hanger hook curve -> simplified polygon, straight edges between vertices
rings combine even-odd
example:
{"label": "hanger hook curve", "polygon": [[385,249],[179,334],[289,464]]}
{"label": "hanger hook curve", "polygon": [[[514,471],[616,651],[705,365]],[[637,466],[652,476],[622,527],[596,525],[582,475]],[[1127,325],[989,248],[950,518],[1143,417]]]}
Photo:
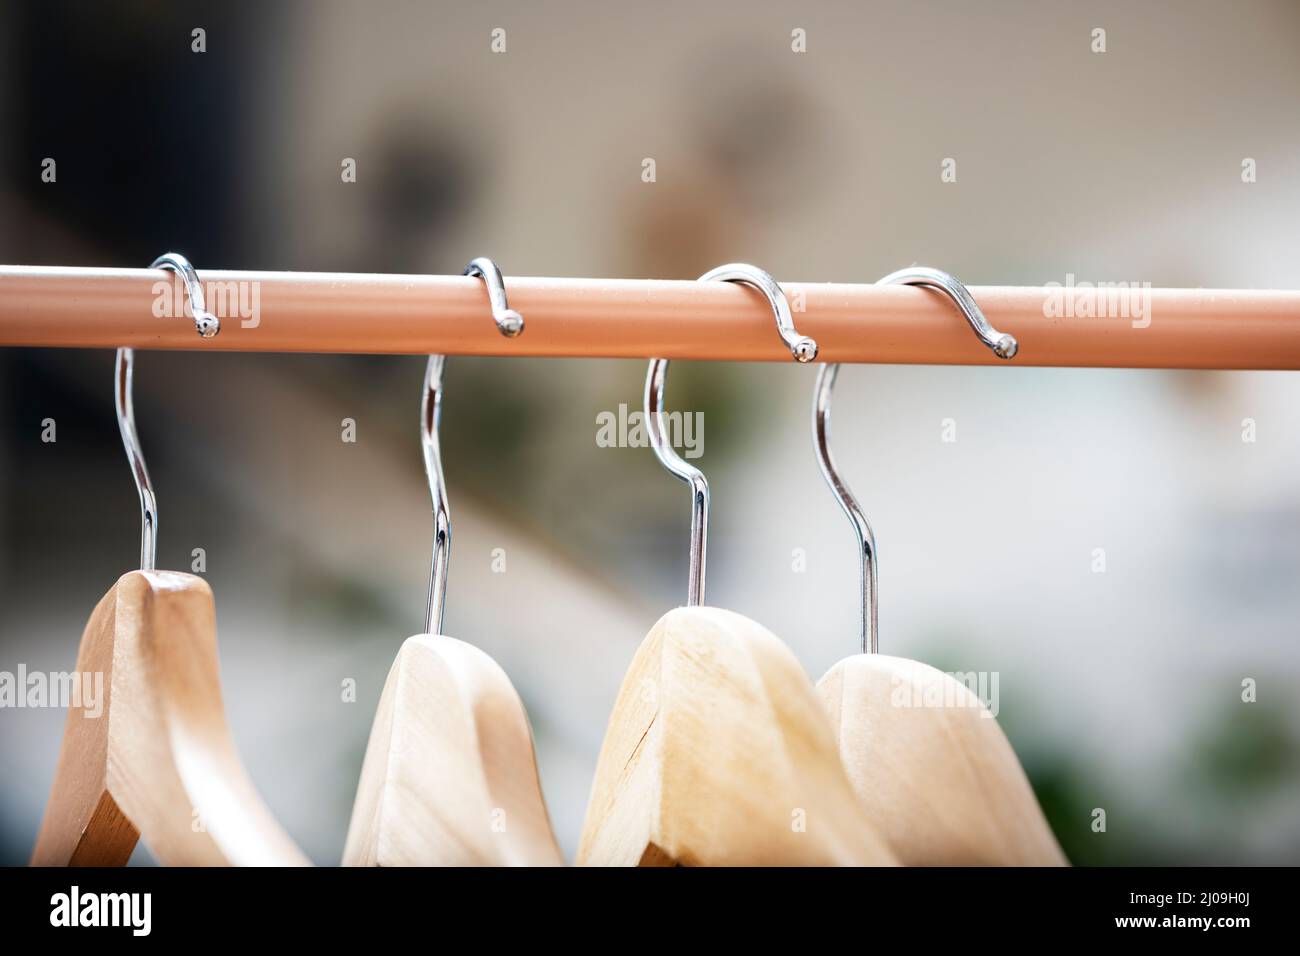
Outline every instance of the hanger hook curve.
{"label": "hanger hook curve", "polygon": [[703,603],[705,587],[705,565],[710,497],[708,482],[703,472],[677,455],[665,433],[664,392],[669,360],[655,359],[649,363],[644,395],[646,426],[651,446],[660,462],[670,473],[690,485],[692,496],[692,514],[689,558],[687,606],[699,606]]}
{"label": "hanger hook curve", "polygon": [[[668,438],[665,420],[664,396],[669,359],[654,359],[649,364],[644,393],[646,427],[652,449],[660,462],[670,473],[690,485],[692,494],[692,516],[689,558],[687,606],[701,606],[705,595],[707,537],[710,497],[707,479],[701,470],[688,463],[677,454]],[[771,306],[779,332],[796,360],[802,363],[810,361],[817,355],[817,344],[813,339],[800,335],[795,328],[784,292],[771,275],[753,265],[732,263],[718,267],[701,276],[699,281],[732,281],[751,285],[763,293]]]}
{"label": "hanger hook curve", "polygon": [[877,285],[901,284],[920,285],[936,289],[946,294],[956,305],[980,340],[1001,359],[1011,359],[1018,353],[1018,342],[1013,335],[1002,333],[992,327],[964,284],[951,274],[937,269],[915,266],[893,272],[877,281]]}
{"label": "hanger hook curve", "polygon": [[[445,356],[436,354],[429,357],[423,383],[421,409],[421,445],[434,519],[434,536],[425,624],[425,632],[432,635],[442,634],[451,540],[451,530],[445,480],[442,466],[438,431],[440,422]],[[493,316],[499,330],[504,336],[513,338],[522,333],[524,326],[523,316],[509,307],[501,273],[494,261],[486,257],[478,257],[471,261],[463,274],[483,277],[487,287]]]}
{"label": "hanger hook curve", "polygon": [[[133,401],[134,349],[120,348],[116,351],[114,383],[116,417],[124,447],[137,489],[141,511],[140,570],[156,570],[157,527],[158,515],[156,498],[141,448],[135,424]],[[219,319],[206,310],[202,289],[194,269],[184,255],[169,252],[155,260],[150,268],[169,269],[178,273],[184,281],[198,334],[206,339],[215,336],[220,330]]]}
{"label": "hanger hook curve", "polygon": [[449,558],[451,527],[440,453],[438,430],[441,415],[442,377],[445,365],[445,355],[431,355],[427,363],[423,386],[421,410],[421,446],[430,494],[434,521],[434,534],[428,600],[425,622],[425,632],[434,635],[442,633]]}
{"label": "hanger hook curve", "polygon": [[141,520],[140,570],[151,571],[156,569],[157,523],[157,504],[146,464],[142,454],[134,420],[133,393],[134,349],[120,348],[116,351],[115,372],[115,406],[119,430],[136,486],[140,504]]}
{"label": "hanger hook curve", "polygon": [[[831,398],[840,366],[835,363],[826,365],[820,370],[815,387],[812,411],[812,428],[816,455],[824,478],[854,528],[858,542],[861,575],[860,632],[862,653],[878,654],[878,580],[876,544],[873,531],[859,503],[838,471],[830,447]],[[964,284],[948,273],[924,267],[913,267],[892,273],[876,284],[919,284],[939,289],[952,299],[983,343],[1002,359],[1010,359],[1018,352],[1018,344],[1013,336],[999,332],[990,325]]]}
{"label": "hanger hook curve", "polygon": [[493,317],[501,334],[510,339],[519,336],[524,331],[524,320],[521,314],[509,307],[502,274],[493,260],[487,257],[475,257],[465,268],[463,275],[481,277],[486,285]]}
{"label": "hanger hook curve", "polygon": [[220,330],[220,321],[218,317],[207,310],[202,285],[193,266],[185,256],[179,253],[169,252],[157,258],[151,265],[151,269],[171,270],[181,277],[184,284],[190,309],[195,323],[196,330],[201,337],[208,338],[216,336]]}
{"label": "hanger hook curve", "polygon": [[761,292],[766,298],[773,312],[778,332],[798,363],[811,363],[817,356],[820,347],[813,338],[800,334],[795,327],[788,301],[779,284],[770,274],[752,265],[741,263],[731,263],[714,268],[701,277],[700,281],[724,280],[747,284]]}

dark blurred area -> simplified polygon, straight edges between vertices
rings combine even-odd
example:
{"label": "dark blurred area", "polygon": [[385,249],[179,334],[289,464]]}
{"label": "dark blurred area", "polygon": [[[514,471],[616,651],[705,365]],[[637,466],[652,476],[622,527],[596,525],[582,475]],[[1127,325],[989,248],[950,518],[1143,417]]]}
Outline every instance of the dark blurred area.
{"label": "dark blurred area", "polygon": [[[1300,7],[1291,2],[1011,3],[684,3],[622,8],[599,3],[73,2],[0,3],[0,261],[28,265],[141,266],[174,249],[202,268],[458,274],[472,256],[489,255],[510,275],[692,278],[725,261],[751,261],[784,280],[869,281],[913,261],[951,271],[972,285],[1064,282],[1066,275],[1168,286],[1295,288],[1299,276]],[[1001,723],[1015,746],[1073,863],[1300,863],[1300,588],[1300,381],[1295,374],[893,367],[846,369],[836,396],[836,452],[881,541],[882,649],[948,669],[1002,673]],[[217,601],[227,708],[250,773],[278,817],[318,864],[338,862],[373,710],[394,652],[422,626],[431,523],[417,437],[422,357],[138,353],[134,401],[160,504],[159,566],[185,570],[201,546]],[[446,632],[482,646],[501,663],[528,704],[552,820],[571,857],[606,720],[636,643],[685,590],[688,496],[646,449],[598,447],[596,415],[641,403],[643,362],[450,358],[441,432],[455,529]],[[138,554],[138,509],[114,420],[108,352],[0,349],[0,669],[70,669],[88,612]],[[705,468],[714,492],[709,599],[758,619],[788,642],[815,678],[856,647],[852,534],[818,475],[807,430],[812,369],[674,362],[669,405],[705,414]],[[51,710],[0,712],[0,864],[26,861],[53,773],[64,714]],[[1258,182],[1241,182],[1242,158],[1258,160]],[[959,421],[959,442],[941,443],[940,423]],[[341,419],[357,421],[358,442],[340,442]],[[1243,419],[1259,422],[1259,441],[1242,443]],[[1107,53],[1089,49],[1095,27],[1107,29]],[[1258,701],[1242,703],[1242,680],[1258,680]],[[346,677],[358,682],[356,704],[338,698]],[[957,182],[939,179],[945,157],[957,159]],[[489,48],[495,27],[508,31],[505,54]],[[807,53],[791,51],[792,29],[806,30]],[[808,571],[792,572],[792,549],[807,552]],[[1107,809],[1108,831],[1092,829],[1094,809]]]}

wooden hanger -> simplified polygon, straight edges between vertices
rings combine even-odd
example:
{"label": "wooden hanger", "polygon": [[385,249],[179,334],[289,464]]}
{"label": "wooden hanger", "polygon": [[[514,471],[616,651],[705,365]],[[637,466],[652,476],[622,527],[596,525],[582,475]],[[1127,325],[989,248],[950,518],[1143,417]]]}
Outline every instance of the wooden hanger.
{"label": "wooden hanger", "polygon": [[454,638],[424,634],[405,641],[390,671],[371,730],[343,858],[345,866],[558,866],[563,864],[541,793],[531,732],[522,703],[502,669],[485,653]]}
{"label": "wooden hanger", "polygon": [[[862,805],[900,861],[909,865],[1064,865],[1068,864],[1034,796],[1026,775],[992,713],[971,689],[953,677],[920,662],[878,654],[877,576],[874,535],[860,506],[839,475],[829,448],[830,401],[839,366],[831,363],[819,373],[813,409],[814,442],[822,472],[856,531],[862,570],[861,634],[864,653],[838,662],[816,685],[828,709],[843,764]],[[1001,358],[1010,359],[1018,349],[1015,338],[993,330],[961,282],[938,270],[914,268],[887,275],[880,284],[901,283],[925,285],[944,292],[955,302],[983,342]]]}
{"label": "wooden hanger", "polygon": [[[33,865],[125,865],[140,837],[163,865],[308,865],[308,861],[270,815],[237,756],[222,701],[212,592],[206,582],[190,574],[155,570],[157,507],[135,430],[132,398],[133,352],[123,348],[116,353],[115,390],[119,427],[140,495],[142,518],[141,570],[125,573],[95,607],[82,637],[76,666],[81,679],[102,674],[106,699],[88,709],[85,697],[69,710],[52,788],[31,860]],[[186,274],[197,329],[216,329],[218,321],[207,312],[191,266],[181,255],[169,254],[153,263]]]}
{"label": "wooden hanger", "polygon": [[[444,356],[430,356],[424,383],[421,436],[435,519],[435,538],[425,633],[405,640],[387,678],[367,746],[342,863],[365,866],[563,865],[540,788],[531,730],[521,700],[503,671],[490,657],[473,646],[441,634],[450,544],[450,526],[438,439]],[[465,273],[484,277],[498,329],[510,338],[523,332],[523,318],[508,308],[501,273],[489,258],[473,260]]]}
{"label": "wooden hanger", "polygon": [[[600,754],[577,859],[586,865],[818,865],[891,864],[896,861],[859,807],[840,763],[828,722],[809,679],[789,649],[769,631],[741,615],[702,604],[709,498],[706,477],[675,454],[664,433],[663,393],[668,361],[651,362],[645,396],[647,427],[653,449],[668,470],[691,485],[693,506],[688,606],[670,612],[658,621],[638,650],[621,687]],[[816,355],[816,343],[795,333],[786,299],[773,278],[749,265],[722,266],[702,278],[746,282],[764,293],[776,316],[779,330],[795,357],[804,362]]]}
{"label": "wooden hanger", "polygon": [[738,614],[714,607],[681,607],[661,617],[640,646],[620,690],[600,754],[577,858],[578,865],[888,865],[895,859],[861,811],[840,762],[826,716],[808,678],[789,649],[765,628]]}
{"label": "wooden hanger", "polygon": [[70,707],[51,793],[31,860],[32,866],[124,866],[140,837],[162,865],[308,865],[308,861],[274,820],[254,788],[237,755],[222,704],[212,593],[206,582],[190,574],[148,570],[125,573],[95,607],[82,638],[76,668],[80,675],[103,674],[107,698],[99,717],[89,716],[85,706]]}
{"label": "wooden hanger", "polygon": [[951,676],[920,662],[876,654],[850,656],[833,666],[816,686],[829,711],[843,764],[853,788],[887,844],[905,865],[969,865],[1054,866],[1067,864],[1011,746],[992,714],[971,689]]}

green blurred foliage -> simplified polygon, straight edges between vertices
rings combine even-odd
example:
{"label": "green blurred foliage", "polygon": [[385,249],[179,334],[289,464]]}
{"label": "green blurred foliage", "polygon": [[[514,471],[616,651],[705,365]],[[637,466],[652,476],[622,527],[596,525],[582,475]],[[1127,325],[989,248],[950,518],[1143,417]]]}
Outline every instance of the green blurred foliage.
{"label": "green blurred foliage", "polygon": [[[1257,807],[1284,800],[1300,783],[1300,739],[1296,738],[1294,715],[1283,702],[1245,703],[1237,697],[1210,712],[1185,734],[1186,749],[1159,778],[1159,767],[1149,767],[1139,789],[1107,777],[1104,767],[1082,754],[1028,747],[1036,715],[1050,706],[1045,687],[1037,700],[1023,695],[1001,696],[997,721],[1015,749],[1047,820],[1071,863],[1082,866],[1146,866],[1244,863],[1251,855],[1244,849],[1252,821],[1236,812],[1246,799]],[[920,659],[948,673],[977,669],[947,642],[938,649],[927,649]],[[1166,805],[1198,808],[1193,816],[1209,823],[1198,827],[1202,839],[1189,851],[1184,829],[1189,817],[1170,818]],[[1276,846],[1275,863],[1300,861],[1300,847]],[[1105,809],[1105,832],[1094,831],[1094,810]],[[1177,791],[1177,802],[1160,797]],[[1215,688],[1203,688],[1203,695],[1219,693]]]}

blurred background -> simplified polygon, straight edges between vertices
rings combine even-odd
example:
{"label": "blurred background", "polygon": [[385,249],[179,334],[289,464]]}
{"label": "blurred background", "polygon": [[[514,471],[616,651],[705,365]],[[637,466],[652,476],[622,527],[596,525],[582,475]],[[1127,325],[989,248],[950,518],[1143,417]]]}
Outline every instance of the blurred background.
{"label": "blurred background", "polygon": [[[785,281],[869,281],[912,262],[943,268],[973,285],[1126,280],[1161,286],[1293,288],[1300,284],[1300,6],[1293,2],[1010,3],[522,2],[43,3],[0,4],[0,262],[137,267],[174,248],[201,268],[458,273],[473,255],[492,255],[509,275],[693,278],[723,261],[752,261]],[[881,650],[948,669],[1000,672],[1000,718],[1069,857],[1079,863],[1300,863],[1300,374],[1041,369],[847,367],[836,392],[835,455],[871,518],[880,545]],[[249,772],[280,821],[318,864],[339,862],[373,709],[400,641],[422,628],[432,526],[417,434],[422,357],[138,353],[137,421],[160,501],[159,566],[185,570],[201,546],[216,596],[227,711]],[[643,362],[450,358],[441,430],[455,534],[445,630],[493,654],[526,700],[553,825],[572,859],[605,724],[633,650],[659,615],[684,600],[690,495],[645,449],[598,447],[596,415],[641,402]],[[0,349],[0,670],[69,670],[93,604],[138,559],[138,508],[113,417],[109,352]],[[853,534],[818,474],[808,429],[813,368],[675,362],[668,405],[705,414],[703,466],[714,490],[709,601],[756,618],[788,642],[814,679],[857,647]],[[64,713],[0,710],[0,864],[26,862],[52,778]],[[42,158],[57,158],[57,183],[41,182]],[[357,443],[339,440],[343,417],[357,421]],[[42,419],[57,420],[57,443],[41,442]],[[341,182],[342,159],[356,159],[357,182]],[[957,182],[939,180],[946,157],[957,160]],[[1258,701],[1242,703],[1244,679],[1258,681]],[[1256,160],[1258,182],[1242,183],[1244,158]],[[1106,809],[1107,832],[1092,832],[1093,808]],[[191,52],[193,29],[206,30],[206,53]],[[641,181],[644,158],[656,160],[657,182]],[[489,49],[496,27],[506,30],[506,53]],[[791,51],[794,29],[805,29],[807,53]]]}

